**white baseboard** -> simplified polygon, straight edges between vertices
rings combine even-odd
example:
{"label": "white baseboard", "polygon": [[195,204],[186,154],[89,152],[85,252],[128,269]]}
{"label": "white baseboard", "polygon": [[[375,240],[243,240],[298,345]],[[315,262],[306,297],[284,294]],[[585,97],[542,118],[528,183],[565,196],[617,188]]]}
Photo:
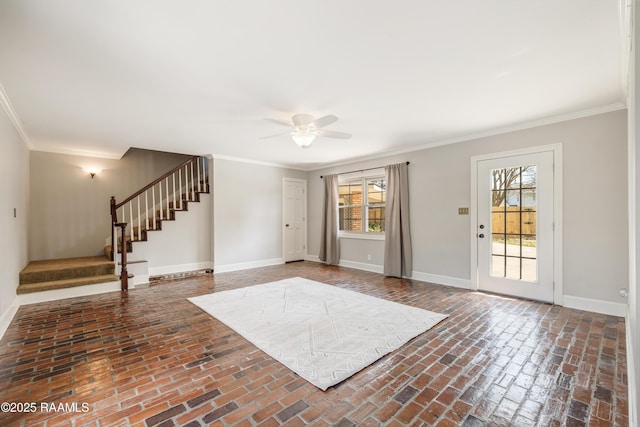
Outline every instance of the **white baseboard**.
{"label": "white baseboard", "polygon": [[464,279],[453,277],[420,272],[414,271],[411,278],[420,281],[443,285],[450,286],[458,288],[467,289],[467,290],[471,289],[471,283],[470,279]]}
{"label": "white baseboard", "polygon": [[185,264],[168,266],[154,267],[148,269],[148,276],[158,276],[185,272],[208,269],[212,269],[212,264],[209,260],[204,262],[201,262]]}
{"label": "white baseboard", "polygon": [[[127,264],[127,271],[129,275],[133,275],[133,277],[129,279],[128,283],[130,287],[134,288],[138,286],[148,284],[150,275],[149,274],[148,261],[144,260],[138,260],[136,261],[129,261]],[[119,262],[116,266],[116,275],[120,276],[121,270],[121,265]]]}
{"label": "white baseboard", "polygon": [[563,306],[569,308],[581,310],[622,317],[626,316],[628,307],[626,303],[618,303],[607,301],[586,298],[567,295],[563,295]]}
{"label": "white baseboard", "polygon": [[322,263],[322,262],[317,255],[313,255],[307,254],[305,257],[305,261],[310,261],[315,262]]}
{"label": "white baseboard", "polygon": [[16,296],[5,313],[0,317],[0,339],[4,335],[20,306],[18,303],[18,298]]}
{"label": "white baseboard", "polygon": [[149,284],[149,280],[150,276],[149,274],[134,274],[134,277],[130,279],[128,283],[130,287],[134,288]]}
{"label": "white baseboard", "polygon": [[[462,279],[448,276],[444,276],[432,274],[413,271],[412,275],[410,278],[415,280],[454,287],[465,289],[471,289],[471,281],[468,279]],[[346,260],[340,260],[339,266],[351,268],[382,274],[384,273],[384,267],[381,265],[371,264]],[[304,260],[322,263],[318,256],[314,255],[307,255]]]}
{"label": "white baseboard", "polygon": [[[376,273],[383,274],[383,266],[379,265],[346,260],[340,260],[338,266],[372,272]],[[314,255],[307,255],[304,260],[308,261],[322,263],[318,256]]]}
{"label": "white baseboard", "polygon": [[352,268],[365,271],[383,274],[383,266],[379,265],[371,264],[345,260],[341,260],[338,265],[342,267]]}
{"label": "white baseboard", "polygon": [[215,265],[213,268],[215,273],[220,273],[236,271],[255,268],[264,267],[283,264],[285,263],[283,258],[276,258],[270,259],[257,261],[253,261],[240,263],[220,265]]}
{"label": "white baseboard", "polygon": [[17,301],[20,306],[25,305],[51,301],[62,299],[80,297],[116,291],[120,291],[121,287],[120,281],[102,283],[54,290],[18,295],[17,297]]}
{"label": "white baseboard", "polygon": [[[412,276],[408,278],[420,281],[466,289],[471,289],[471,281],[468,279],[462,279],[448,276],[444,276],[432,274],[413,271]],[[340,260],[339,266],[377,273],[384,274],[384,267],[381,265],[371,264],[346,260]],[[317,255],[308,255],[304,260],[322,263]]]}
{"label": "white baseboard", "polygon": [[627,370],[628,404],[629,410],[629,426],[633,426],[638,425],[638,409],[636,403],[638,398],[637,393],[638,378],[637,377],[638,372],[635,369],[635,355],[631,339],[630,316],[628,310],[625,319],[626,350]]}

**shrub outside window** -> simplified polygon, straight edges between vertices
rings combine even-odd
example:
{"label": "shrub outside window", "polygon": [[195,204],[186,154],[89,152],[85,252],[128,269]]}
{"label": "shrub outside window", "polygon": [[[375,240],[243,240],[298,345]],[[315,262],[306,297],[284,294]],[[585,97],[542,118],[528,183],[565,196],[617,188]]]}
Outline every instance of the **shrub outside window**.
{"label": "shrub outside window", "polygon": [[377,233],[383,233],[385,222],[386,180],[384,177],[353,180],[339,184],[339,229],[346,232]]}

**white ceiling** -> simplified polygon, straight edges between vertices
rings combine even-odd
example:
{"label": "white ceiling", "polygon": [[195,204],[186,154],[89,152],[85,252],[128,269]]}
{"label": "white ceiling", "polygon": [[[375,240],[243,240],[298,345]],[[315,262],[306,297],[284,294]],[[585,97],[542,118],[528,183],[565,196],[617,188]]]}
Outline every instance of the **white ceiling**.
{"label": "white ceiling", "polygon": [[[1,0],[0,5],[0,82],[33,150],[119,157],[130,147],[238,158],[307,169],[451,142],[519,126],[623,107],[626,98],[624,44],[617,1],[589,0],[399,0],[198,0]],[[289,120],[294,113],[335,114],[341,119],[327,128],[354,134],[350,141],[318,138],[310,149],[302,150],[287,136],[271,139],[257,139],[286,129],[265,119]]]}

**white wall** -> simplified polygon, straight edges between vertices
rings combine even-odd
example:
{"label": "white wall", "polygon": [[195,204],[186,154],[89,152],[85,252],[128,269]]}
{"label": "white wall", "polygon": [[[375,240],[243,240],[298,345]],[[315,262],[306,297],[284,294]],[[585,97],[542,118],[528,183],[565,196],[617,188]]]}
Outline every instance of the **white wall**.
{"label": "white wall", "polygon": [[[28,226],[30,210],[29,205],[29,151],[18,135],[4,110],[0,108],[0,144],[2,151],[0,158],[0,180],[3,184],[0,188],[0,236],[2,236],[2,245],[0,245],[0,337],[6,328],[14,313],[13,305],[19,280],[19,273],[26,265],[28,261]],[[16,209],[16,217],[13,216]]]}
{"label": "white wall", "polygon": [[[121,200],[188,158],[184,155],[145,150],[134,149],[127,152],[122,159],[116,160],[35,151],[31,153],[30,169],[32,214],[30,221],[30,244],[29,259],[34,260],[89,256],[104,254],[105,238],[110,235],[110,196],[116,196],[116,200]],[[92,180],[84,168],[94,166],[103,170]]]}
{"label": "white wall", "polygon": [[[409,160],[410,200],[414,274],[440,278],[449,283],[463,284],[470,282],[470,216],[458,216],[457,207],[470,207],[470,158],[479,155],[549,144],[562,143],[564,160],[563,221],[564,294],[573,296],[622,304],[627,302],[619,297],[619,288],[625,288],[628,280],[626,143],[627,133],[626,110],[613,112],[400,155],[382,159],[316,171],[309,174],[309,253],[317,256],[319,249],[320,221],[322,194],[320,175],[400,162]],[[382,265],[382,242],[341,239],[341,262],[369,263],[374,271]],[[366,261],[367,254],[372,254],[372,261]]]}
{"label": "white wall", "polygon": [[216,158],[214,158],[214,236],[215,258],[214,271],[219,272],[280,263],[284,262],[282,251],[282,177],[306,179],[306,172]]}
{"label": "white wall", "polygon": [[151,231],[147,233],[147,241],[133,243],[133,252],[128,254],[128,261],[144,260],[148,262],[149,274],[151,276],[212,268],[211,235],[212,228],[211,194],[200,194],[200,202],[188,202],[187,211],[176,211],[174,221],[162,220],[162,229],[158,231]]}

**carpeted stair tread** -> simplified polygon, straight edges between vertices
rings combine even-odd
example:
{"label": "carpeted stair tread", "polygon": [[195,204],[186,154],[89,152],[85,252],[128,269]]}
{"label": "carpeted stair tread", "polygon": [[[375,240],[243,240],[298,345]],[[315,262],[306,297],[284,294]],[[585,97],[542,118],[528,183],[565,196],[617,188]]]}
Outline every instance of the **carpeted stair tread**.
{"label": "carpeted stair tread", "polygon": [[96,256],[92,257],[70,258],[65,259],[32,261],[20,272],[20,284],[23,285],[41,282],[47,282],[98,276],[113,275],[115,272],[115,264],[104,256]]}
{"label": "carpeted stair tread", "polygon": [[104,283],[117,281],[120,279],[114,274],[108,274],[106,275],[100,275],[88,277],[84,277],[69,279],[48,281],[35,283],[23,284],[19,285],[17,289],[17,294],[24,294],[45,291],[69,288],[86,285]]}

